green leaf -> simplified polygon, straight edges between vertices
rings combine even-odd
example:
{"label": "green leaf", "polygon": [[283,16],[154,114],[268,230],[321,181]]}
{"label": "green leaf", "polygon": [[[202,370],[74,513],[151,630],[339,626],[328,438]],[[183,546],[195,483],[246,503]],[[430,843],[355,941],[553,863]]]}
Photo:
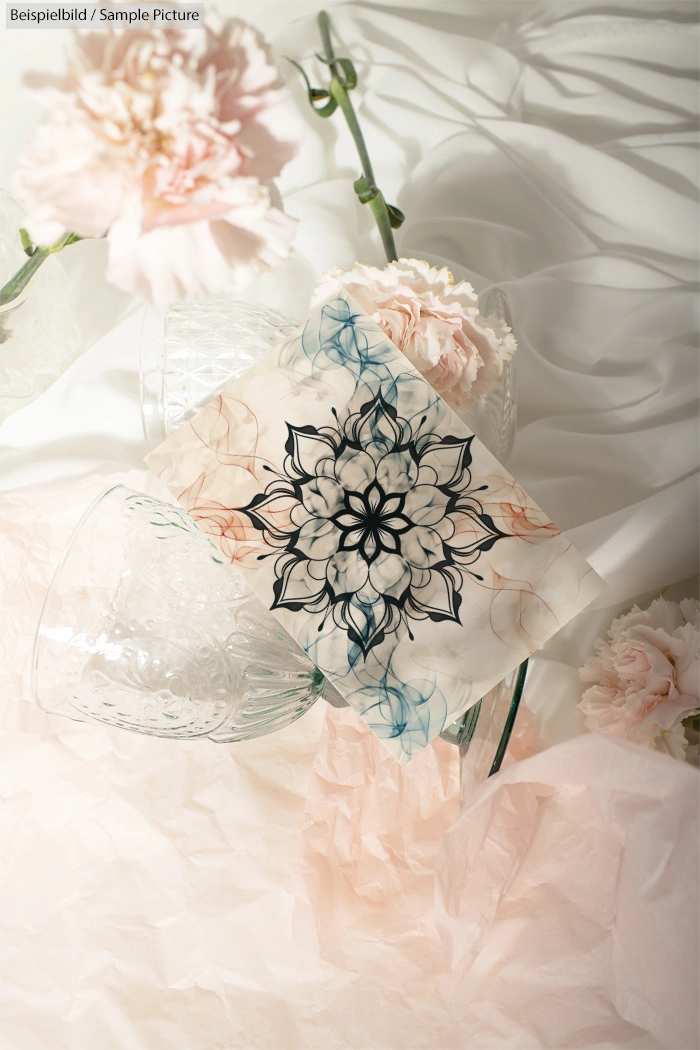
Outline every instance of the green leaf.
{"label": "green leaf", "polygon": [[335,74],[347,91],[349,91],[356,87],[357,83],[357,74],[351,60],[346,58],[340,58],[335,60],[335,64],[340,65],[346,78],[342,81],[335,71]]}
{"label": "green leaf", "polygon": [[[344,88],[348,91],[352,90],[357,84],[357,74],[351,59],[334,57],[331,59],[317,52],[315,56],[320,62],[330,67],[332,74]],[[344,74],[342,77],[339,75],[337,67],[341,68]]]}
{"label": "green leaf", "polygon": [[387,204],[386,206],[388,211],[390,224],[393,229],[399,229],[405,220],[405,216],[403,212],[395,206]]}
{"label": "green leaf", "polygon": [[19,232],[21,242],[23,249],[28,256],[31,257],[35,250],[28,232],[25,228],[21,228]]}
{"label": "green leaf", "polygon": [[335,111],[337,107],[337,103],[336,100],[331,98],[329,102],[325,106],[321,107],[312,104],[315,112],[320,116],[324,118],[330,117]]}
{"label": "green leaf", "polygon": [[[312,88],[308,78],[302,66],[294,60],[286,56],[284,56],[290,63],[296,67],[301,74],[305,82],[309,101],[312,107],[317,114],[322,117],[329,117],[334,113],[337,107],[337,101],[330,97],[328,91],[321,89]],[[316,102],[322,99],[330,99],[325,105],[320,107],[316,105]]]}

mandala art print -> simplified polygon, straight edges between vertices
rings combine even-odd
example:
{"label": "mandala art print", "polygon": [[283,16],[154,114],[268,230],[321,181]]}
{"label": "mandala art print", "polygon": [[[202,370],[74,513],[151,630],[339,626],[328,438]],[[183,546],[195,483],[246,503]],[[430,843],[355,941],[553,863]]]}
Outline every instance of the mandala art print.
{"label": "mandala art print", "polygon": [[301,329],[261,360],[147,457],[147,462],[319,668],[399,760],[405,762],[547,640],[603,590],[602,581],[548,518],[352,299],[344,294],[316,310]]}

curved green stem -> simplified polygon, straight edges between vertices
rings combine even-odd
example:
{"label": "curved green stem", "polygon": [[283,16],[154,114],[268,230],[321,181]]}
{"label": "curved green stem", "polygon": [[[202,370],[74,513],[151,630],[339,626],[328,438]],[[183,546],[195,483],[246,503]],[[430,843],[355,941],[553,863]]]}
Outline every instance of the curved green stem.
{"label": "curved green stem", "polygon": [[22,265],[9,281],[0,289],[0,306],[7,304],[18,297],[30,281],[49,253],[37,248],[33,253]]}
{"label": "curved green stem", "polygon": [[387,260],[390,263],[398,260],[398,256],[388,212],[387,206],[381,191],[378,191],[378,196],[369,202],[371,209],[379,230]]}
{"label": "curved green stem", "polygon": [[[34,247],[27,259],[17,271],[5,284],[0,290],[0,306],[8,304],[18,297],[30,282],[36,272],[48,256],[61,250],[67,245],[75,242],[80,239],[76,234],[66,233],[62,238],[49,248]],[[26,237],[22,236],[23,245],[27,251]],[[20,231],[21,235],[26,231]]]}
{"label": "curved green stem", "polygon": [[338,69],[330,34],[330,22],[328,14],[325,10],[321,10],[318,14],[317,18],[324,48],[326,59],[329,65],[332,75],[339,79]]}
{"label": "curved green stem", "polygon": [[344,115],[359,154],[363,173],[371,188],[376,189],[376,185],[373,170],[362,132],[352,103],[345,87],[344,87],[335,76],[330,83],[330,96],[334,98]]}
{"label": "curved green stem", "polygon": [[398,257],[386,201],[376,184],[370,159],[358,120],[352,103],[344,86],[334,77],[330,85],[330,95],[337,103],[344,115],[358,152],[367,186],[367,200],[378,227],[388,262],[396,261]]}
{"label": "curved green stem", "polygon": [[[330,35],[330,22],[327,12],[321,11],[317,16],[325,53],[325,60],[333,75],[329,89],[330,96],[342,111],[347,123],[359,155],[364,178],[361,190],[356,182],[355,189],[363,203],[369,203],[373,215],[378,227],[388,262],[396,261],[398,257],[394,239],[390,215],[385,199],[376,184],[370,159],[358,119],[348,93],[346,85],[340,78],[341,61],[336,58]],[[347,86],[354,86],[354,80]]]}

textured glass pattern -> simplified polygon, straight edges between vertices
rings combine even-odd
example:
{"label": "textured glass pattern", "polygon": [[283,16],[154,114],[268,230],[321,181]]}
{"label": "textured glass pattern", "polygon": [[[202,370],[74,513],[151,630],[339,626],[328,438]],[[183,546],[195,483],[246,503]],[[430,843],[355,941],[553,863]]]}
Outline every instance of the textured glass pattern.
{"label": "textured glass pattern", "polygon": [[[511,454],[514,442],[517,417],[516,383],[515,360],[511,359],[505,363],[501,376],[490,392],[482,397],[472,409],[462,414],[462,419],[500,462],[505,463]],[[501,289],[496,288],[485,294],[481,302],[481,309],[484,316],[497,318],[504,321],[512,329],[513,325],[510,307],[506,296]]]}
{"label": "textured glass pattern", "polygon": [[149,452],[185,422],[233,379],[241,375],[264,354],[297,328],[298,322],[263,306],[224,298],[215,298],[170,306],[166,311],[146,310],[142,332],[140,372],[143,424]]}
{"label": "textured glass pattern", "polygon": [[84,515],[66,548],[47,595],[35,641],[32,688],[42,709],[159,736],[182,738],[206,736],[224,742],[259,736],[292,723],[323,693],[325,681],[311,662],[247,588],[236,570],[225,564],[213,545],[181,509],[117,485],[102,496]]}
{"label": "textured glass pattern", "polygon": [[[69,305],[67,278],[59,259],[52,257],[43,263],[33,279],[16,300],[0,306],[0,422],[13,412],[35,399],[55,381],[78,355],[82,347],[81,335]],[[21,209],[9,196],[0,191],[0,287],[6,283],[27,259],[20,242]]]}

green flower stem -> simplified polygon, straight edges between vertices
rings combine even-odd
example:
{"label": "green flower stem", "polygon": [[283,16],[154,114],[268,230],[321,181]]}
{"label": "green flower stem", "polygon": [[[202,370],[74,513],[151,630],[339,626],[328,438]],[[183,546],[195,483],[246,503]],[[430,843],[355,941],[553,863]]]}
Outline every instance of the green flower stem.
{"label": "green flower stem", "polygon": [[36,249],[32,255],[27,259],[13,276],[0,290],[0,306],[7,304],[18,297],[27,285],[49,254],[41,249]]}
{"label": "green flower stem", "polygon": [[387,260],[390,263],[399,259],[394,240],[392,228],[390,222],[386,203],[381,191],[378,191],[378,196],[372,199],[369,203],[379,230]]}
{"label": "green flower stem", "polygon": [[339,66],[336,60],[330,34],[330,22],[328,14],[325,10],[321,10],[318,14],[317,18],[325,52],[326,59],[333,76],[339,78]]}
{"label": "green flower stem", "polygon": [[353,105],[345,88],[335,76],[330,83],[330,95],[338,104],[344,115],[359,154],[364,176],[373,195],[368,202],[378,227],[388,262],[395,262],[398,258],[387,206],[383,195],[376,185],[370,160],[359,123]]}
{"label": "green flower stem", "polygon": [[36,272],[48,256],[59,251],[68,244],[73,243],[81,238],[73,234],[67,233],[51,247],[46,249],[35,247],[27,259],[17,271],[0,290],[0,306],[6,305],[16,299],[27,286]]}
{"label": "green flower stem", "polygon": [[361,129],[353,106],[346,89],[336,76],[332,78],[329,89],[331,97],[335,99],[343,113],[358,151],[364,175],[371,189],[377,189],[371,163]]}
{"label": "green flower stem", "polygon": [[358,151],[363,173],[367,186],[366,200],[369,204],[378,227],[388,263],[398,259],[388,208],[383,195],[376,185],[372,166],[358,119],[344,83],[339,77],[340,64],[335,56],[330,35],[330,25],[327,12],[321,11],[317,17],[325,53],[325,60],[333,75],[329,88],[330,97],[334,100],[342,111]]}

